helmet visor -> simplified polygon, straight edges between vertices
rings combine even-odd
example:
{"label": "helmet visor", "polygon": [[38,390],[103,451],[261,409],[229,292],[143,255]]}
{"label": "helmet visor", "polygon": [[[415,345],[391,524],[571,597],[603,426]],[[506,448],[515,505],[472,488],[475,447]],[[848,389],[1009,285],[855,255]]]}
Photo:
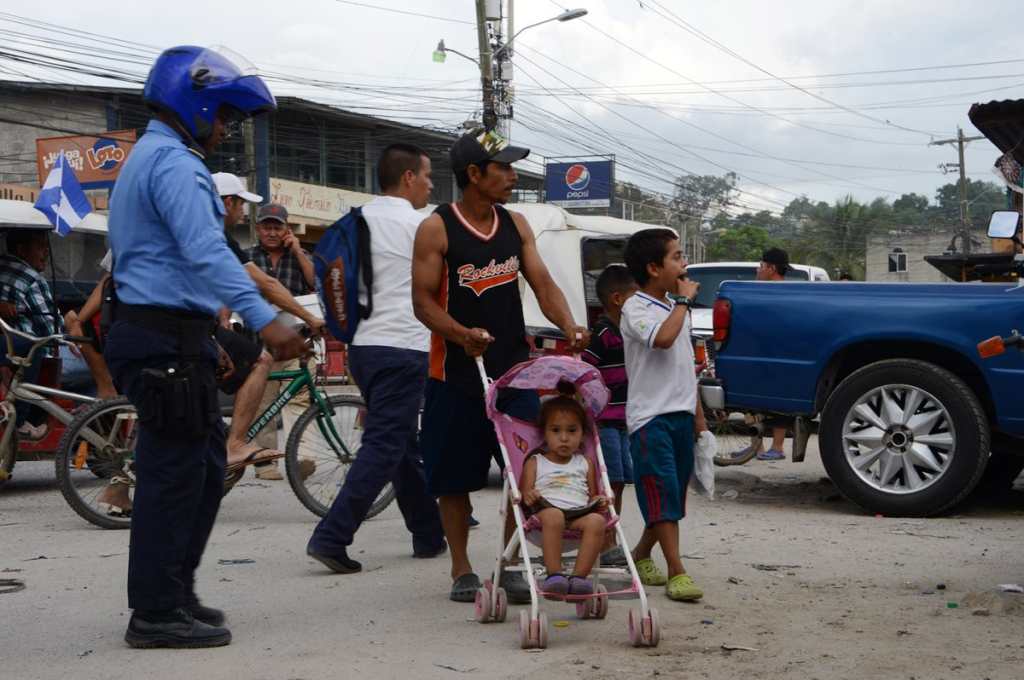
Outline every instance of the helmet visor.
{"label": "helmet visor", "polygon": [[190,68],[190,74],[193,84],[197,88],[202,88],[234,81],[242,77],[258,75],[258,68],[244,57],[229,48],[222,46],[217,46],[203,50],[193,62]]}

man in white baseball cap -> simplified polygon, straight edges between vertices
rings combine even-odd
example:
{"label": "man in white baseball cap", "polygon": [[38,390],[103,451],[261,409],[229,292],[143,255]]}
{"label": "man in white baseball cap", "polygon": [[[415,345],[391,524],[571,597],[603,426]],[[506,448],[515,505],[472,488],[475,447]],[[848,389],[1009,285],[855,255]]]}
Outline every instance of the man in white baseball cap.
{"label": "man in white baseball cap", "polygon": [[[283,456],[282,452],[245,441],[245,435],[255,417],[266,386],[273,361],[269,354],[247,338],[230,330],[230,310],[222,310],[217,339],[234,364],[234,372],[220,383],[220,389],[226,393],[236,395],[232,420],[227,442],[227,475],[237,480],[249,464],[267,464]],[[221,172],[213,174],[215,185],[224,203],[225,236],[229,247],[238,258],[264,298],[272,304],[302,320],[318,336],[325,323],[308,312],[277,279],[267,274],[254,264],[229,231],[242,220],[247,202],[260,203],[264,198],[248,191],[244,182],[234,174]],[[305,477],[314,471],[302,469]]]}

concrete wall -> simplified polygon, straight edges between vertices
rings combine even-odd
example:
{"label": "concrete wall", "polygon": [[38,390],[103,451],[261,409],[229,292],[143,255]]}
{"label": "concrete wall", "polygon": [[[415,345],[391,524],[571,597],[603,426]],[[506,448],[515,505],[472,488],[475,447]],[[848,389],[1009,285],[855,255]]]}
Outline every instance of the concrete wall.
{"label": "concrete wall", "polygon": [[[948,282],[952,281],[923,259],[927,255],[941,255],[946,251],[953,236],[952,232],[940,231],[939,232],[896,235],[882,235],[871,237],[867,240],[866,259],[866,280],[882,282]],[[896,248],[901,248],[907,256],[907,271],[902,273],[889,273],[889,255]],[[988,241],[984,234],[979,233],[974,236],[983,243],[982,247],[987,249]]]}
{"label": "concrete wall", "polygon": [[[107,130],[106,106],[102,100],[80,93],[30,93],[5,90],[0,93],[0,124],[0,183],[38,184],[35,139],[43,137],[69,136],[78,133],[93,133]],[[11,121],[23,122],[31,125],[21,125]]]}

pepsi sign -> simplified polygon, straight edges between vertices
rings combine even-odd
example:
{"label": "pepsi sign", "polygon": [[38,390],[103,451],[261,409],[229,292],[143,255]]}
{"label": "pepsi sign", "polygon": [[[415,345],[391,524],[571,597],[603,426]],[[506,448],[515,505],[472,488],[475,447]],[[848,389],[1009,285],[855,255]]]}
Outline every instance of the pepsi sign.
{"label": "pepsi sign", "polygon": [[550,163],[545,165],[545,186],[546,202],[565,207],[610,207],[613,184],[613,161],[609,160],[558,163]]}

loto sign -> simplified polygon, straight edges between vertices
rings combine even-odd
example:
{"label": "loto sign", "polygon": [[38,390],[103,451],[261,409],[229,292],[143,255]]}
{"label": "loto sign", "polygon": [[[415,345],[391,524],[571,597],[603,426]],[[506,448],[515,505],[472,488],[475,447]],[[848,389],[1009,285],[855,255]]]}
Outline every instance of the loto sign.
{"label": "loto sign", "polygon": [[111,189],[136,140],[135,130],[121,130],[108,132],[93,136],[72,136],[36,139],[38,171],[40,186],[44,183],[47,175],[55,163],[61,151],[74,171],[83,189]]}

